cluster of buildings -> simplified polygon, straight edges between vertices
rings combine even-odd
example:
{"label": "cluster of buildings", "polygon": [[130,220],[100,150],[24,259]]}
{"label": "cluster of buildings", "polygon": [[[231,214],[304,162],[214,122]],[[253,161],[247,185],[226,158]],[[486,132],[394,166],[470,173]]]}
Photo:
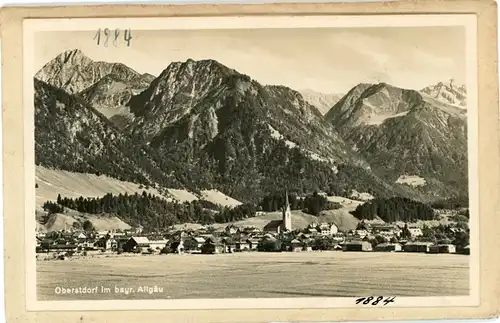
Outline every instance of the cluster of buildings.
{"label": "cluster of buildings", "polygon": [[[314,223],[309,225],[304,229],[294,230],[292,226],[292,213],[286,196],[285,205],[282,210],[282,219],[270,221],[262,230],[254,227],[241,228],[234,225],[230,225],[216,229],[205,227],[196,230],[180,229],[173,229],[144,235],[141,228],[131,230],[104,232],[69,231],[53,232],[49,235],[37,234],[37,253],[49,252],[84,253],[109,251],[121,253],[200,253],[209,254],[260,251],[287,251],[294,252],[320,250],[397,252],[453,253],[457,252],[455,246],[450,244],[436,245],[430,242],[418,241],[423,234],[421,228],[408,224],[399,225],[393,224],[377,224],[361,221],[355,230],[340,232],[338,227],[332,223]],[[276,246],[276,250],[263,250],[262,245]],[[407,230],[405,240],[401,239],[403,230]],[[459,252],[468,253],[468,247]]]}

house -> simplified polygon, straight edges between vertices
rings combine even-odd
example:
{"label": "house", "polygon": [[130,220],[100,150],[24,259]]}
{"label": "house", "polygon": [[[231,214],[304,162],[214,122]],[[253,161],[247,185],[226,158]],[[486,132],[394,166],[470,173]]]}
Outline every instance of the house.
{"label": "house", "polygon": [[345,242],[345,238],[341,236],[336,236],[332,238],[333,241],[339,244],[340,244]]}
{"label": "house", "polygon": [[204,237],[198,236],[200,237],[190,237],[187,239],[193,239],[197,246],[196,248],[198,249],[202,249],[201,248],[205,242],[206,241]]}
{"label": "house", "polygon": [[405,244],[403,247],[403,251],[406,252],[422,252],[424,253],[429,252],[429,247],[433,244],[430,242],[412,242]]}
{"label": "house", "polygon": [[422,229],[419,227],[413,226],[409,226],[408,229],[410,233],[411,237],[418,237],[423,235]]}
{"label": "house", "polygon": [[64,231],[60,232],[61,237],[66,238],[73,238],[73,232],[71,231],[62,230]]}
{"label": "house", "polygon": [[297,238],[302,239],[306,239],[310,237],[312,235],[308,234],[302,232],[298,234],[297,237]]}
{"label": "house", "polygon": [[236,247],[236,242],[232,239],[234,238],[226,237],[221,240],[222,245],[223,243],[224,249],[223,253],[231,253],[235,251]]}
{"label": "house", "polygon": [[350,252],[348,251],[355,252],[359,252],[372,251],[372,246],[370,242],[366,241],[352,241],[344,243],[343,247],[343,251]]}
{"label": "house", "polygon": [[290,251],[295,252],[299,252],[303,250],[303,244],[300,240],[296,239],[293,239],[290,243]]}
{"label": "house", "polygon": [[213,243],[220,242],[218,238],[217,238],[213,235],[204,235],[203,237],[205,240],[205,242],[211,242]]}
{"label": "house", "polygon": [[456,253],[456,246],[451,244],[441,244],[439,245],[434,245],[429,247],[429,253]]}
{"label": "house", "polygon": [[272,220],[265,225],[263,229],[264,232],[274,232],[279,233],[281,232],[282,220]]}
{"label": "house", "polygon": [[335,224],[321,223],[317,228],[318,232],[322,235],[326,236],[330,236],[334,235],[338,233],[338,228]]}
{"label": "house", "polygon": [[99,231],[98,233],[97,231],[96,237],[98,238],[102,238],[108,235],[109,233],[109,231]]}
{"label": "house", "polygon": [[116,237],[112,238],[115,239],[117,243],[117,249],[122,249],[124,244],[131,238],[124,236],[122,237]]}
{"label": "house", "polygon": [[221,242],[216,239],[213,240],[211,239],[207,240],[206,241],[201,248],[201,253],[206,254],[214,254],[223,253],[225,248],[224,249],[224,245]]}
{"label": "house", "polygon": [[282,209],[282,219],[280,220],[273,220],[266,224],[264,228],[264,232],[272,232],[279,233],[288,231],[292,231],[292,216],[287,191],[285,193],[285,204],[283,208]]}
{"label": "house", "polygon": [[114,238],[117,239],[121,237],[125,237],[126,235],[126,233],[124,232],[114,232],[110,235]]}
{"label": "house", "polygon": [[56,245],[56,242],[52,239],[51,239],[46,238],[41,241],[40,240],[40,245],[41,249],[46,250],[48,250],[47,251],[52,249],[52,247]]}
{"label": "house", "polygon": [[355,230],[354,236],[359,237],[361,239],[365,238],[369,233],[367,230],[361,229],[363,230]]}
{"label": "house", "polygon": [[230,225],[229,225],[225,228],[225,232],[231,235],[236,234],[239,230],[239,228],[232,224]]}
{"label": "house", "polygon": [[397,225],[387,224],[373,224],[372,227],[372,232],[376,233],[376,234],[387,238],[391,238],[395,236],[399,236],[401,232],[401,230]]}
{"label": "house", "polygon": [[106,240],[105,245],[105,249],[108,250],[116,250],[118,248],[118,244],[116,240],[113,238]]}
{"label": "house", "polygon": [[396,226],[391,224],[387,224],[383,223],[385,224],[374,224],[371,226],[372,230],[373,231],[377,233],[384,232],[390,232],[394,231]]}
{"label": "house", "polygon": [[56,252],[75,252],[78,250],[78,246],[75,244],[59,244],[52,246],[50,250]]}
{"label": "house", "polygon": [[381,243],[383,244],[378,244],[374,249],[374,251],[381,252],[397,252],[402,251],[402,247],[400,244],[396,243]]}
{"label": "house", "polygon": [[149,240],[149,248],[153,249],[154,250],[160,250],[166,247],[168,240],[162,239],[160,240]]}
{"label": "house", "polygon": [[131,252],[135,250],[139,250],[141,251],[145,250],[150,247],[149,240],[147,237],[140,237],[134,236],[129,239],[122,247],[125,252]]}
{"label": "house", "polygon": [[82,241],[80,240],[84,240],[88,238],[87,237],[85,233],[81,232],[74,232],[72,236],[73,238]]}
{"label": "house", "polygon": [[258,228],[254,227],[246,227],[242,230],[239,231],[247,234],[253,234],[260,233],[260,230]]}
{"label": "house", "polygon": [[363,220],[360,222],[359,222],[356,228],[356,231],[361,230],[363,230],[369,232],[372,230],[371,224],[367,223]]}
{"label": "house", "polygon": [[306,232],[312,235],[314,235],[318,234],[318,230],[314,227],[308,227],[306,230]]}
{"label": "house", "polygon": [[252,250],[257,250],[258,245],[261,239],[261,237],[260,237],[256,236],[258,237],[253,237],[247,240],[247,241],[249,245],[249,249]]}
{"label": "house", "polygon": [[235,246],[235,251],[247,251],[251,249],[251,248],[250,244],[249,239],[240,238],[240,239],[236,241]]}
{"label": "house", "polygon": [[142,234],[143,230],[143,226],[141,225],[140,225],[136,226],[136,227],[131,230],[133,230],[132,232],[138,235]]}

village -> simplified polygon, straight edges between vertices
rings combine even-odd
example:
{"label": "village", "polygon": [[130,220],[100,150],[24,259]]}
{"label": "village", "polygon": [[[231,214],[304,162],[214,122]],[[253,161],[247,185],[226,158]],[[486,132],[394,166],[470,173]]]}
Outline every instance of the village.
{"label": "village", "polygon": [[[432,241],[426,238],[425,229],[413,223],[373,223],[361,220],[355,230],[342,231],[333,223],[312,223],[304,229],[292,229],[292,215],[287,198],[282,211],[282,219],[270,221],[262,230],[255,227],[240,227],[230,224],[225,227],[215,228],[209,225],[194,229],[185,227],[145,232],[142,227],[125,230],[117,230],[98,232],[94,230],[70,229],[47,233],[37,232],[36,252],[44,259],[64,259],[72,257],[116,254],[217,254],[241,252],[304,252],[327,251],[362,252],[407,252],[430,253],[449,253],[470,254],[468,242],[453,244],[452,240],[446,236],[438,241]],[[449,237],[466,233],[466,229],[452,227],[446,229]]]}

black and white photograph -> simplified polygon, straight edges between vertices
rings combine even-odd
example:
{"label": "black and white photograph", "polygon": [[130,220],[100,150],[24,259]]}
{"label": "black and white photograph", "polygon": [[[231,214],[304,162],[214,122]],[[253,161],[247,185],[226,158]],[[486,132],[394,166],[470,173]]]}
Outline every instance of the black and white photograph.
{"label": "black and white photograph", "polygon": [[361,303],[390,307],[407,297],[469,297],[477,292],[472,286],[476,278],[478,205],[475,142],[477,127],[477,86],[470,69],[475,63],[467,25],[457,18],[456,23],[412,23],[413,19],[400,17],[398,24],[367,16],[343,24],[348,19],[309,18],[319,26],[301,26],[301,18],[286,27],[282,20],[256,27],[221,22],[210,28],[197,28],[188,21],[140,28],[119,19],[90,24],[42,28],[31,33],[28,67],[33,127],[33,197],[27,241],[32,241],[33,279],[36,301],[204,300],[234,301],[291,299],[304,300],[350,298],[349,306]]}

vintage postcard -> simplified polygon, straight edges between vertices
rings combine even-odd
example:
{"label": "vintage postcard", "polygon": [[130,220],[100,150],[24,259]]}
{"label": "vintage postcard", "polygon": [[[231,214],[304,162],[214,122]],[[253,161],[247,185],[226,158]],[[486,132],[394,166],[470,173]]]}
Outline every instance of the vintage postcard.
{"label": "vintage postcard", "polygon": [[[16,209],[24,250],[19,256],[26,270],[19,274],[26,311],[62,314],[68,311],[125,310],[227,310],[247,312],[307,309],[318,312],[369,309],[390,312],[406,309],[452,310],[463,317],[475,312],[493,316],[498,304],[495,281],[484,281],[486,225],[495,215],[498,196],[498,170],[479,173],[482,168],[499,161],[497,82],[484,93],[479,61],[486,53],[479,49],[480,27],[476,14],[402,14],[355,15],[336,14],[137,17],[73,17],[22,19],[16,40],[22,48],[17,58],[22,96],[4,111],[4,143],[19,137],[17,146],[6,145],[5,155],[16,155],[21,161],[21,167],[5,156],[5,179],[14,176],[24,208]],[[496,70],[495,60],[484,60],[491,70]],[[14,246],[7,240],[6,247],[13,252]],[[13,229],[12,215],[5,214]]]}

